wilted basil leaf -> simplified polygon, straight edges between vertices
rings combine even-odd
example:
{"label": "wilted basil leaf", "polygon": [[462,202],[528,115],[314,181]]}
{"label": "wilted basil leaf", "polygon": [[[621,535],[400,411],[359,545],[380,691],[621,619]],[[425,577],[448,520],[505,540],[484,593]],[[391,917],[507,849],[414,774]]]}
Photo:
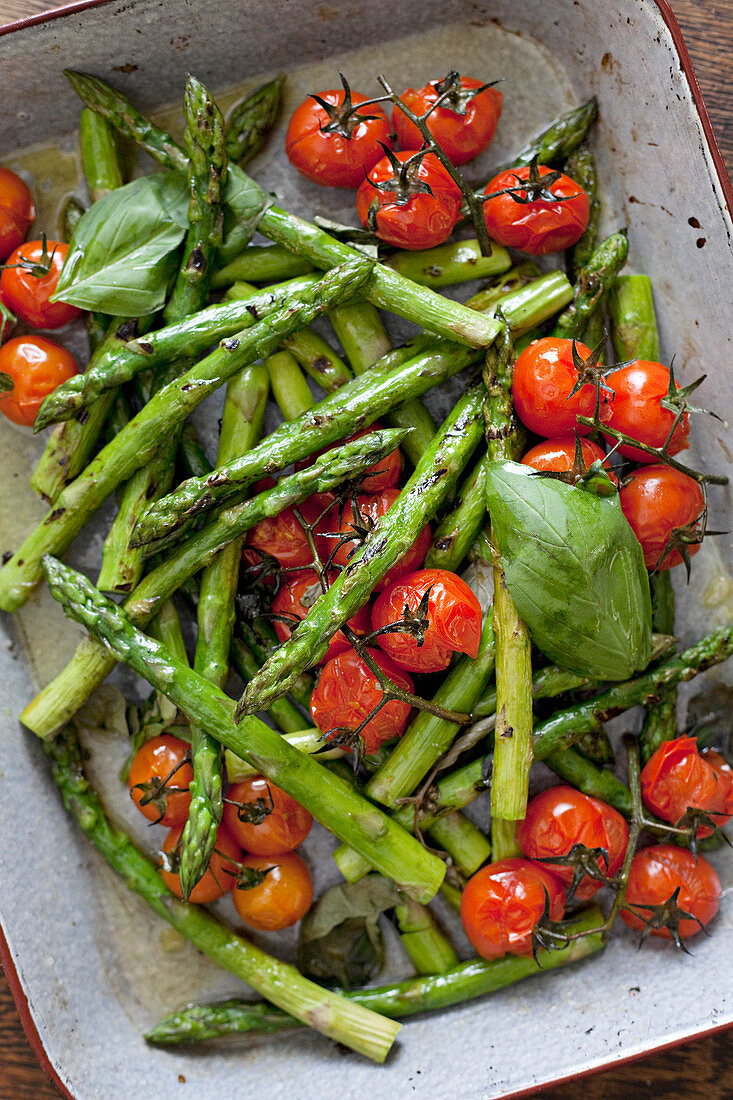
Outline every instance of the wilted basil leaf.
{"label": "wilted basil leaf", "polygon": [[651,606],[649,584],[640,546],[622,512],[617,495],[605,498],[550,478],[537,477],[529,467],[516,463],[493,463],[487,475],[487,499],[494,534],[510,594],[536,645],[553,661],[580,674],[607,680],[623,680],[648,664],[651,656]]}
{"label": "wilted basil leaf", "polygon": [[154,312],[164,304],[169,283],[178,263],[177,249],[186,234],[189,191],[186,175],[183,171],[170,171],[141,178],[115,190],[91,206],[78,223],[53,297],[83,308],[120,316],[138,316]]}
{"label": "wilted basil leaf", "polygon": [[323,984],[349,989],[362,985],[373,977],[383,965],[384,951],[378,920],[380,914],[400,903],[401,897],[395,885],[378,875],[370,875],[357,882],[338,885],[326,891],[302,922],[296,963],[303,974]]}
{"label": "wilted basil leaf", "polygon": [[224,241],[218,253],[221,264],[227,263],[240,253],[251,239],[263,214],[272,204],[273,196],[265,192],[237,165],[229,164],[224,191],[224,200],[226,204],[224,220]]}

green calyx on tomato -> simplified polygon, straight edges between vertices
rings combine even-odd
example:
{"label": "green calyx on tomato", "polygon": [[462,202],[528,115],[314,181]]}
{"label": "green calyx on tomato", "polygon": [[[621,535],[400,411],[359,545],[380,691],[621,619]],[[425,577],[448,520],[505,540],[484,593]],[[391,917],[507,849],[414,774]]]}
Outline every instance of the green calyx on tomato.
{"label": "green calyx on tomato", "polygon": [[495,462],[487,471],[487,501],[496,543],[512,598],[536,645],[555,663],[593,679],[624,680],[648,664],[651,656],[651,603],[649,585],[641,548],[623,514],[617,495],[605,498],[555,480],[534,476],[530,467],[514,462]]}
{"label": "green calyx on tomato", "polygon": [[332,104],[319,94],[312,93],[310,97],[323,109],[328,117],[328,122],[320,124],[321,134],[338,133],[349,141],[360,123],[379,120],[383,120],[384,114],[380,108],[379,114],[361,114],[363,108],[383,101],[389,97],[385,96],[367,99],[357,95],[357,103],[353,104],[351,88],[343,73],[338,73],[344,89],[343,98],[339,104]]}

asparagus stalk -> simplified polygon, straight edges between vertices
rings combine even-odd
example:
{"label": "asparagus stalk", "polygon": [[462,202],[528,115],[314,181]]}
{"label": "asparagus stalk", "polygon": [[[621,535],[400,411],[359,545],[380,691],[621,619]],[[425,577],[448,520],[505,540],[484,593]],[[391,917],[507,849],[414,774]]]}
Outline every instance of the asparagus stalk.
{"label": "asparagus stalk", "polygon": [[[390,807],[396,807],[401,799],[412,793],[439,758],[448,750],[459,730],[458,726],[423,710],[416,716],[383,765],[369,780],[365,792],[372,799]],[[494,636],[491,612],[484,623],[479,651],[475,661],[464,656],[449,671],[433,698],[433,702],[448,709],[470,713],[481,692],[485,687],[494,670]]]}
{"label": "asparagus stalk", "polygon": [[[179,876],[183,896],[186,900],[207,869],[216,842],[216,830],[222,816],[222,751],[218,742],[198,723],[191,723],[191,745],[193,776],[190,786],[191,803],[181,839]],[[198,636],[193,668],[208,681],[223,689],[229,675],[229,658],[235,615],[235,602],[242,548],[241,536],[228,544],[202,572],[197,612]],[[223,461],[250,448],[261,437],[269,379],[263,367],[256,365],[245,369],[228,383],[217,458]]]}
{"label": "asparagus stalk", "polygon": [[100,853],[131,889],[141,896],[155,912],[211,959],[250,985],[280,1009],[328,1036],[377,1061],[383,1061],[396,1035],[396,1028],[371,1010],[347,1002],[337,994],[323,989],[302,976],[295,968],[274,958],[225,927],[203,908],[179,902],[168,890],[159,871],[148,858],[140,853],[126,834],[109,823],[97,795],[84,776],[79,745],[68,728],[62,737],[46,746],[52,773],[66,809]]}
{"label": "asparagus stalk", "polygon": [[[733,655],[733,628],[724,628],[709,634],[687,650],[664,661],[634,679],[613,685],[594,697],[557,712],[535,728],[533,753],[535,761],[551,759],[555,765],[585,732],[591,731],[621,712],[654,700],[663,691],[689,679]],[[482,760],[477,760],[458,769],[437,782],[435,796],[431,800],[431,809],[420,814],[420,829],[428,829],[441,814],[466,807],[486,788]],[[342,847],[336,850],[334,858],[342,873],[350,881],[360,877],[370,869],[355,854]],[[414,820],[414,809],[408,805],[394,812],[394,819],[410,829]]]}
{"label": "asparagus stalk", "polygon": [[374,586],[407,551],[424,525],[433,517],[480,438],[483,392],[480,386],[472,386],[465,393],[439,430],[398,498],[386,514],[377,522],[362,546],[336,580],[278,650],[270,657],[257,677],[247,685],[237,710],[237,718],[268,707],[270,700],[283,695],[302,671],[317,663],[326,651],[330,639],[367,600]]}
{"label": "asparagus stalk", "polygon": [[430,910],[412,899],[406,899],[405,903],[395,907],[395,917],[401,940],[418,974],[442,974],[459,964],[459,958],[453,947],[438,927]]}
{"label": "asparagus stalk", "polygon": [[265,365],[269,374],[271,389],[285,421],[292,421],[312,407],[315,402],[302,371],[295,357],[288,350],[273,353],[266,361]]}
{"label": "asparagus stalk", "polygon": [[580,332],[598,309],[602,300],[626,261],[628,250],[628,237],[625,229],[608,237],[595,249],[587,263],[580,269],[576,283],[573,303],[561,314],[553,330],[553,335],[557,337],[571,338]]}
{"label": "asparagus stalk", "polygon": [[650,277],[642,274],[616,276],[608,298],[611,321],[611,336],[617,359],[627,361],[636,358],[653,361],[659,361],[660,354],[659,337]]}
{"label": "asparagus stalk", "polygon": [[517,154],[513,162],[514,166],[529,165],[535,156],[540,164],[552,166],[563,162],[574,152],[585,138],[597,114],[597,101],[594,97],[579,107],[557,118],[547,127],[538,133],[534,139]]}
{"label": "asparagus stalk", "polygon": [[458,810],[444,815],[431,824],[428,830],[431,840],[436,842],[450,856],[452,864],[461,875],[468,878],[492,856],[492,846],[488,839],[478,827]]}
{"label": "asparagus stalk", "polygon": [[[179,378],[161,389],[120,434],[106,446],[84,472],[62,492],[52,510],[0,572],[0,609],[15,610],[23,604],[41,578],[41,559],[45,553],[64,551],[92,514],[115,488],[149,460],[159,447],[161,438],[172,433],[201,402],[240,369],[257,358],[271,353],[286,335],[359,290],[370,271],[370,265],[361,259],[356,264],[329,272],[317,286],[293,299],[290,305],[223,344]],[[307,449],[294,457],[306,457]]]}
{"label": "asparagus stalk", "polygon": [[[329,491],[346,479],[355,476],[383,458],[401,443],[403,432],[385,429],[345,444],[322,455],[309,467],[282,479],[278,485],[237,506],[220,513],[214,521],[195,534],[151,571],[124,603],[126,614],[139,626],[144,626],[167,599],[191,577],[210,563],[222,548],[263,519],[277,514],[314,493]],[[115,661],[104,646],[91,639],[84,639],[68,666],[22,711],[21,721],[43,738],[49,737],[76,712],[88,696],[114,668]],[[257,661],[265,661],[264,653],[255,653]]]}
{"label": "asparagus stalk", "polygon": [[[259,668],[264,664],[271,652],[279,646],[280,642],[271,623],[259,617],[252,626],[241,619],[238,625],[238,634],[252,652]],[[310,701],[315,681],[311,674],[305,672],[291,688],[288,695],[310,716]],[[357,457],[355,461],[356,469],[352,472],[355,477],[363,469]],[[346,455],[353,452],[343,449],[344,469],[347,461]],[[324,492],[323,488],[315,489],[311,492]],[[338,452],[334,449],[330,454],[335,457]],[[394,433],[394,439],[398,439],[398,433]],[[325,487],[325,480],[321,479]],[[376,454],[376,448],[372,453]],[[335,480],[331,487],[336,484]]]}
{"label": "asparagus stalk", "polygon": [[483,255],[478,241],[469,239],[456,242],[450,242],[427,250],[398,252],[389,258],[386,264],[402,275],[422,285],[438,288],[499,274],[511,268],[511,258],[505,248],[492,242],[491,254]]}
{"label": "asparagus stalk", "polygon": [[[135,537],[141,542],[159,538],[174,530],[194,514],[240,492],[264,472],[258,465],[254,475],[251,468],[268,451],[266,470],[274,467],[272,450],[280,451],[282,465],[306,456],[318,447],[343,437],[380,416],[396,405],[400,406],[478,360],[478,353],[451,343],[436,342],[423,343],[421,352],[412,359],[393,353],[363,375],[351,381],[335,395],[330,395],[290,425],[281,426],[251,455],[217,470],[211,478],[188,480],[167,498],[154,504],[140,524]],[[520,331],[555,313],[572,293],[565,277],[559,273],[552,273],[506,296],[500,303],[512,331]]]}
{"label": "asparagus stalk", "polygon": [[[570,939],[568,945],[557,950],[538,950],[536,963],[532,956],[508,956],[490,961],[474,959],[461,963],[442,974],[428,975],[381,987],[346,992],[342,995],[361,1004],[366,1004],[385,1015],[399,1017],[440,1009],[491,993],[520,981],[581,960],[601,950],[604,945],[601,931],[584,934],[600,926],[603,918],[598,910],[590,909],[571,922],[567,929]],[[209,1005],[192,1005],[164,1019],[145,1036],[148,1041],[163,1044],[176,1044],[215,1039],[233,1033],[271,1033],[298,1025],[291,1019],[265,1005],[235,1000]]]}
{"label": "asparagus stalk", "polygon": [[432,544],[425,561],[425,568],[438,568],[455,572],[465,557],[483,525],[486,515],[486,486],[485,475],[488,455],[479,459],[470,475],[465,479],[459,490],[457,503],[434,531]]}
{"label": "asparagus stalk", "polygon": [[415,839],[360,795],[311,758],[297,750],[258,718],[250,716],[237,726],[233,723],[234,704],[220,689],[176,659],[167,649],[135,628],[119,607],[100,594],[85,577],[47,555],[44,559],[44,571],[52,593],[70,616],[107,644],[113,653],[165,694],[193,723],[201,725],[224,746],[254,765],[265,776],[301,803],[319,822],[369,860],[384,875],[394,880],[409,896],[426,903],[435,895],[445,874],[443,862],[423,848]]}
{"label": "asparagus stalk", "polygon": [[[268,712],[269,716],[284,733],[302,732],[305,718],[302,712],[287,697],[275,701]],[[261,666],[252,652],[240,638],[233,638],[230,653],[231,662],[245,684],[254,676]],[[320,731],[316,731],[312,752],[323,748],[323,744],[320,740]],[[233,778],[230,772],[229,779]]]}
{"label": "asparagus stalk", "polygon": [[565,171],[588,195],[590,206],[588,225],[580,238],[572,248],[570,255],[572,275],[577,279],[583,269],[590,261],[596,246],[600,208],[600,201],[598,197],[598,185],[595,160],[589,146],[584,142],[573,152],[566,162]]}
{"label": "asparagus stalk", "polygon": [[313,265],[302,257],[294,254],[283,246],[273,245],[263,246],[249,245],[238,256],[225,266],[218,269],[212,277],[212,288],[217,289],[231,287],[241,281],[266,284],[292,278],[313,271]]}
{"label": "asparagus stalk", "polygon": [[227,140],[226,149],[229,160],[243,167],[261,151],[278,117],[285,83],[285,74],[280,74],[272,80],[259,86],[232,109],[227,120]]}
{"label": "asparagus stalk", "polygon": [[115,134],[111,126],[98,113],[84,108],[80,114],[79,136],[82,165],[87,182],[90,200],[94,203],[122,185],[123,181],[119,155]]}
{"label": "asparagus stalk", "polygon": [[105,392],[130,381],[143,371],[152,370],[186,356],[193,357],[205,351],[218,342],[256,324],[289,304],[294,295],[307,291],[319,281],[319,277],[309,275],[263,290],[250,292],[247,296],[207,308],[153,332],[146,333],[144,339],[134,338],[127,323],[92,360],[85,374],[73,376],[76,380],[73,385],[64,383],[51,394],[40,410],[37,424],[43,427],[57,419],[62,420],[75,415],[85,408],[93,409]]}

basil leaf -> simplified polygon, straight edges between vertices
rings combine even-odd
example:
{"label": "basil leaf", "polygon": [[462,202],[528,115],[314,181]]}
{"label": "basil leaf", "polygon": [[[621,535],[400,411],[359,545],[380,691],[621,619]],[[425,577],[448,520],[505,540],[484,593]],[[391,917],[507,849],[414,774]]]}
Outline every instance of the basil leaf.
{"label": "basil leaf", "polygon": [[326,891],[302,921],[297,956],[297,967],[307,976],[324,984],[346,988],[355,988],[370,980],[384,964],[384,949],[378,918],[381,913],[399,904],[402,899],[395,885],[378,875],[370,875],[357,882],[337,885]]}
{"label": "basil leaf", "polygon": [[555,663],[586,676],[604,680],[623,680],[648,664],[651,657],[651,604],[648,578],[641,548],[623,514],[617,495],[604,498],[554,479],[537,477],[529,467],[516,463],[492,463],[487,476],[487,499],[495,539],[511,596],[536,645]]}
{"label": "basil leaf", "polygon": [[235,258],[250,241],[263,214],[272,204],[274,196],[265,192],[237,165],[229,164],[224,192],[224,199],[226,206],[224,218],[224,240],[219,253],[219,261],[224,264]]}
{"label": "basil leaf", "polygon": [[186,174],[181,171],[170,171],[141,178],[115,190],[93,205],[81,218],[74,233],[53,300],[62,300],[82,308],[119,316],[137,316],[155,312],[164,304],[169,283],[178,263],[177,250],[187,231],[189,192]]}

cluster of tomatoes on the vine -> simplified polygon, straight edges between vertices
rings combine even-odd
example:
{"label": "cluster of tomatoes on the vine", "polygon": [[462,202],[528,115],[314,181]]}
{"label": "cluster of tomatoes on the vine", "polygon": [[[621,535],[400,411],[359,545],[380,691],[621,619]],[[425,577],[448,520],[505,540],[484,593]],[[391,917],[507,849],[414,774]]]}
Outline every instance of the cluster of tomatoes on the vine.
{"label": "cluster of tomatoes on the vine", "polygon": [[[232,892],[234,906],[245,924],[261,931],[277,931],[290,926],[303,917],[312,903],[313,887],[308,865],[294,849],[304,841],[312,825],[312,816],[295,799],[261,776],[253,776],[229,785],[225,796],[223,819],[217,830],[215,848],[206,871],[189,896],[196,903],[210,903]],[[163,733],[145,742],[137,752],[130,767],[128,783],[133,801],[148,820],[169,828],[162,845],[162,876],[167,886],[178,898],[182,896],[178,871],[183,830],[188,818],[191,796],[189,788],[193,775],[190,760],[190,745],[169,733]]]}
{"label": "cluster of tomatoes on the vine", "polygon": [[[352,91],[342,75],[343,90],[330,89],[308,97],[292,114],[286,136],[286,152],[293,166],[308,179],[329,186],[357,188],[356,207],[361,222],[382,241],[402,249],[425,249],[445,243],[459,220],[467,186],[455,169],[482,153],[491,143],[502,111],[502,93],[493,86],[451,70],[444,78],[432,80],[420,89],[408,88],[396,98],[390,121],[379,103],[393,96],[372,99]],[[487,184],[481,199],[487,230],[494,241],[538,256],[569,247],[584,233],[589,217],[589,199],[583,188],[567,176],[539,164],[502,171]],[[416,124],[418,120],[427,126],[427,135]],[[447,167],[440,153],[448,159],[452,168]]]}
{"label": "cluster of tomatoes on the vine", "polygon": [[[595,355],[579,341],[548,337],[532,342],[518,357],[514,366],[512,394],[517,415],[529,430],[545,439],[527,452],[521,461],[541,471],[584,473],[576,468],[576,432],[583,438],[593,430],[590,425],[578,424],[577,416],[593,419],[596,408],[596,386],[589,381],[578,388],[579,372]],[[648,570],[666,570],[698,552],[704,531],[705,495],[698,480],[626,441],[617,446],[619,455],[639,465],[623,477],[619,497],[624,514],[641,545]],[[604,371],[597,412],[602,432],[605,427],[672,457],[688,447],[689,413],[678,416],[671,396],[680,389],[666,366],[656,362],[638,360]],[[581,442],[583,467],[600,461],[614,482],[618,481],[598,443],[582,438]],[[609,435],[608,440],[615,445],[616,437]]]}
{"label": "cluster of tomatoes on the vine", "polygon": [[[561,921],[569,901],[589,901],[606,883],[619,888],[618,878],[629,844],[629,829],[623,816],[610,806],[571,787],[557,786],[538,794],[529,803],[525,819],[518,825],[517,840],[525,858],[507,859],[485,866],[473,875],[463,892],[461,913],[464,927],[473,947],[486,959],[507,954],[528,954],[534,950],[538,924]],[[681,942],[707,926],[717,912],[722,889],[717,873],[703,856],[668,842],[639,849],[632,857],[620,915],[629,928]],[[704,838],[733,815],[733,769],[714,751],[699,751],[694,737],[682,737],[662,743],[641,772],[641,792],[646,809],[676,828],[695,815],[710,823],[690,824],[696,840]]]}
{"label": "cluster of tomatoes on the vine", "polygon": [[[365,605],[347,624],[350,637],[340,630],[330,640],[311,700],[311,715],[316,726],[329,739],[372,756],[382,743],[400,736],[406,727],[413,704],[400,698],[384,699],[385,683],[411,695],[415,689],[410,673],[424,674],[446,670],[455,651],[477,656],[483,614],[476,596],[460,577],[446,570],[421,568],[431,543],[430,526],[426,525],[410,548],[376,586],[377,597],[373,605]],[[397,499],[403,459],[398,449],[366,472],[363,488],[344,503],[331,494],[320,494],[257,524],[246,536],[245,560],[257,560],[258,554],[274,558],[280,567],[279,586],[272,601],[275,631],[283,642],[341,568],[346,567],[366,535]],[[306,528],[312,533],[318,558],[316,563]]]}
{"label": "cluster of tomatoes on the vine", "polygon": [[[17,319],[34,329],[53,330],[63,327],[81,315],[79,308],[52,300],[68,247],[65,243],[43,239],[24,242],[27,231],[35,219],[35,210],[32,194],[21,178],[10,170],[0,167],[0,304],[0,341],[4,340],[7,333]],[[15,424],[32,425],[44,398],[59,385],[78,372],[76,361],[67,349],[44,336],[24,335],[7,340],[0,348],[0,411]]]}

